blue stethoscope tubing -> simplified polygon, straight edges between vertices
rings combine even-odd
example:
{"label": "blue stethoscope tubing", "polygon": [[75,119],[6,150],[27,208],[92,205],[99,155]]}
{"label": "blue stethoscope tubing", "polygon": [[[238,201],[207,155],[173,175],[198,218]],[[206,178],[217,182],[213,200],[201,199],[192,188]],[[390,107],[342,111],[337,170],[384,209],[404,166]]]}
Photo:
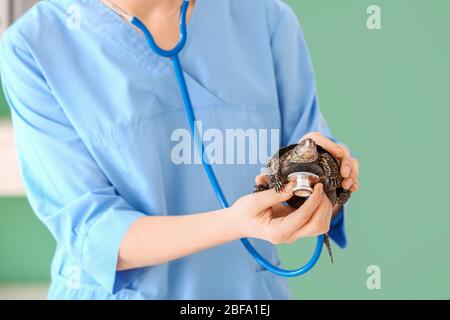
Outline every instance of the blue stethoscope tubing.
{"label": "blue stethoscope tubing", "polygon": [[[200,156],[202,164],[212,187],[220,203],[223,208],[228,208],[229,206],[212,168],[205,158],[203,150],[204,146],[200,136],[195,128],[196,120],[180,60],[178,55],[184,47],[187,38],[186,17],[189,4],[189,0],[183,0],[180,16],[180,39],[176,46],[170,50],[164,50],[157,45],[152,35],[144,24],[136,17],[132,17],[131,23],[139,29],[144,35],[149,45],[153,52],[160,56],[168,58],[172,61],[173,67],[179,87],[191,132],[197,151]],[[321,254],[324,240],[324,235],[319,235],[313,255],[309,261],[303,266],[299,268],[290,270],[281,268],[272,264],[262,256],[253,246],[247,238],[240,239],[245,248],[262,267],[275,274],[284,277],[295,277],[303,274],[312,269],[318,260]]]}

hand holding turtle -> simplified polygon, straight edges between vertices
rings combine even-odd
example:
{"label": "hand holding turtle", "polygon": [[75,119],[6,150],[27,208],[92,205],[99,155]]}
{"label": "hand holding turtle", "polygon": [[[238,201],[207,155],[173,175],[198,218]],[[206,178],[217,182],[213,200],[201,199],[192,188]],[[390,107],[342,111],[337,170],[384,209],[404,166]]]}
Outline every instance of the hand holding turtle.
{"label": "hand holding turtle", "polygon": [[289,183],[284,185],[281,192],[277,192],[273,189],[247,195],[240,198],[229,208],[231,213],[239,217],[242,237],[251,237],[266,240],[274,244],[291,243],[302,237],[315,236],[326,233],[330,229],[331,213],[331,203],[325,195],[322,183],[315,184],[313,193],[298,210],[288,206],[284,206],[281,204],[293,196],[293,184]]}
{"label": "hand holding turtle", "polygon": [[[330,218],[339,212],[342,205],[346,203],[350,197],[352,191],[358,191],[358,161],[351,157],[350,153],[346,147],[335,143],[317,132],[311,132],[303,137],[298,143],[282,147],[276,154],[271,157],[267,163],[267,172],[263,177],[257,176],[254,191],[257,193],[273,189],[277,192],[281,192],[283,184],[293,180],[297,182],[294,192],[295,195],[286,201],[292,208],[301,208],[311,194],[313,185],[321,182],[327,196],[326,206],[322,207],[325,213],[320,216]],[[329,252],[332,262],[333,259],[329,237],[325,234],[324,242]],[[299,238],[303,233],[310,234],[307,227],[298,230]]]}
{"label": "hand holding turtle", "polygon": [[359,160],[351,156],[349,150],[346,146],[342,144],[338,144],[322,135],[320,132],[310,132],[301,138],[300,141],[304,140],[308,138],[314,140],[316,144],[320,146],[330,153],[336,158],[340,161],[340,173],[344,179],[343,180],[341,186],[345,189],[354,192],[358,191],[359,187]]}

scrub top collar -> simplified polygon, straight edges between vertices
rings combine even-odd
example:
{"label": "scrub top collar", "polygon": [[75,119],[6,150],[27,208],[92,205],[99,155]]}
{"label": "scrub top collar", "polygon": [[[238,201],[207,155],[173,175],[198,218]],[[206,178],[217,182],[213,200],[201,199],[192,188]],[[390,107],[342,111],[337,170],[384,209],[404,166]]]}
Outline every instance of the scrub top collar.
{"label": "scrub top collar", "polygon": [[[145,64],[149,64],[153,66],[160,60],[164,61],[163,63],[170,67],[169,60],[159,56],[150,50],[146,42],[145,37],[128,22],[118,14],[108,7],[100,0],[77,0],[81,3],[84,3],[94,9],[99,16],[97,19],[85,19],[89,21],[82,21],[82,23],[87,23],[91,30],[100,29],[104,36],[117,43],[117,44],[126,48],[128,54],[132,55],[135,59],[140,61]],[[183,58],[193,45],[193,41],[197,33],[200,16],[204,4],[202,0],[195,0],[195,4],[192,10],[191,15],[187,24],[187,31],[188,37],[184,48],[180,53],[180,59],[184,60]],[[69,5],[73,5],[73,1],[67,0],[62,0]],[[112,32],[114,29],[114,35]]]}

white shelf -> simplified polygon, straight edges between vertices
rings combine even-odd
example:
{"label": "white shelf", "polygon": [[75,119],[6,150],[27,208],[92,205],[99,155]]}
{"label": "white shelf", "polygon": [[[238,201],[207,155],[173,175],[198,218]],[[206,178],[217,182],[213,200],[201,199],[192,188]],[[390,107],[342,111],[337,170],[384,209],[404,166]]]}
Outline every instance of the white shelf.
{"label": "white shelf", "polygon": [[49,285],[47,284],[31,284],[27,285],[21,284],[10,284],[8,285],[0,285],[0,300],[42,300],[46,299],[47,294]]}
{"label": "white shelf", "polygon": [[0,168],[0,196],[24,196],[24,190],[19,171],[18,159],[14,142],[13,132],[11,123],[8,121],[0,121],[0,157],[1,161]]}

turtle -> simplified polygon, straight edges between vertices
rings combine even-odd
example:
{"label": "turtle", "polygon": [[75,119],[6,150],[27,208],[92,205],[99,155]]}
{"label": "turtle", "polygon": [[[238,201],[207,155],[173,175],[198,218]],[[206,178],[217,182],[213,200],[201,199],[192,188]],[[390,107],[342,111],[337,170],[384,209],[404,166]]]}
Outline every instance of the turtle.
{"label": "turtle", "polygon": [[[281,148],[277,153],[270,158],[266,165],[267,171],[267,178],[265,183],[254,186],[253,192],[258,192],[274,188],[277,192],[281,192],[284,184],[290,182],[288,177],[291,173],[298,172],[306,172],[314,174],[319,177],[319,182],[323,184],[325,193],[329,199],[332,205],[339,204],[343,205],[350,199],[351,192],[341,187],[343,178],[340,174],[340,163],[336,158],[322,147],[316,144],[313,139],[307,138],[296,144],[292,144]],[[308,198],[295,195],[287,201],[287,204],[295,208],[299,208]],[[333,258],[328,234],[325,234],[324,242],[327,248],[332,264]]]}

